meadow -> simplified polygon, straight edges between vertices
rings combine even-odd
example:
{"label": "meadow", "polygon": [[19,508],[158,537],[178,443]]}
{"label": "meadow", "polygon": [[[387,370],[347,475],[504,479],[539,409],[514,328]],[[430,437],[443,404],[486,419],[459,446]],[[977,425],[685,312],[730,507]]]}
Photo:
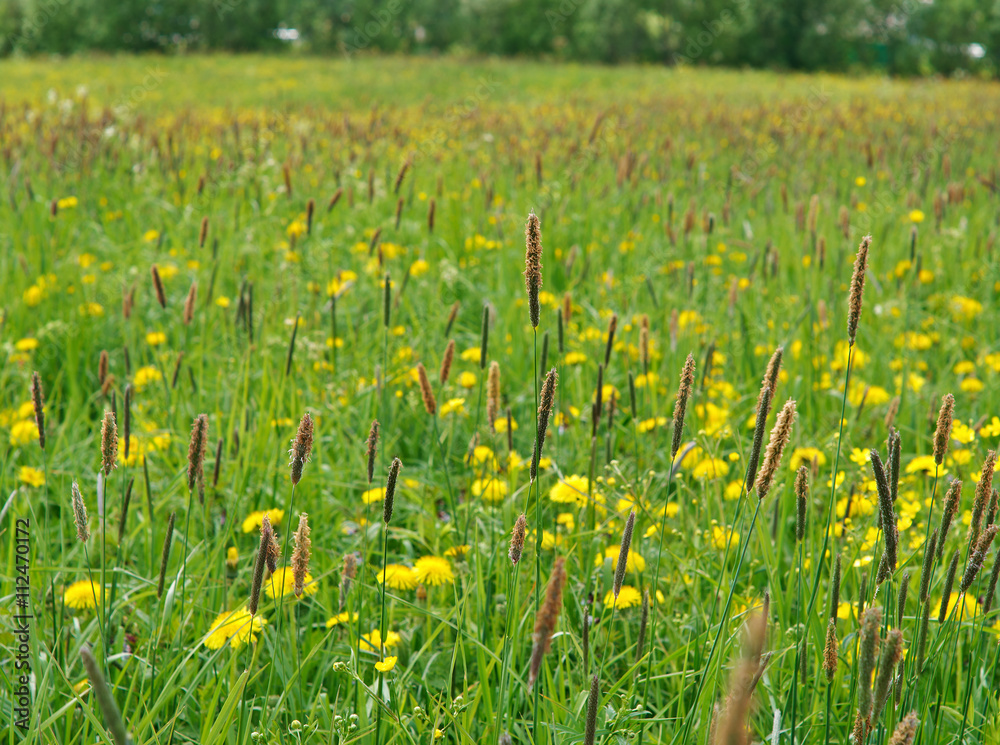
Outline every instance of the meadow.
{"label": "meadow", "polygon": [[1000,431],[998,87],[986,82],[778,75],[773,73],[399,58],[306,59],[220,56],[75,58],[0,61],[1,426],[5,443],[0,480],[0,741],[7,743],[456,743],[1000,743],[996,452]]}

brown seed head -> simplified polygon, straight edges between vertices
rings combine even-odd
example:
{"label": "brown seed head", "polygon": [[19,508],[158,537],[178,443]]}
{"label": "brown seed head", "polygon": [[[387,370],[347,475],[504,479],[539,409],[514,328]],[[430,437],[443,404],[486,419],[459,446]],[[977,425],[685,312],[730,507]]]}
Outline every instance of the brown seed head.
{"label": "brown seed head", "polygon": [[397,483],[398,475],[402,465],[400,460],[397,456],[391,463],[387,479],[383,508],[383,521],[386,525],[390,522],[394,505],[394,496]]}
{"label": "brown seed head", "polygon": [[630,512],[623,530],[619,554],[616,566],[613,589],[615,599],[617,600],[625,577],[628,557],[635,523],[635,512],[633,508]]}
{"label": "brown seed head", "polygon": [[189,491],[193,492],[196,486],[202,489],[203,477],[203,466],[206,450],[208,431],[208,419],[206,414],[199,414],[193,422],[189,444],[187,473]]}
{"label": "brown seed head", "polygon": [[500,407],[500,368],[498,362],[494,361],[490,363],[487,386],[487,416],[491,429],[495,432],[495,422],[499,413]]}
{"label": "brown seed head", "polygon": [[290,459],[291,478],[293,485],[297,485],[300,481],[305,463],[309,460],[313,443],[314,429],[314,423],[311,415],[307,412],[301,418],[295,439],[293,440],[289,451]]}
{"label": "brown seed head", "polygon": [[775,476],[779,466],[783,451],[789,440],[796,411],[796,402],[792,399],[788,399],[782,409],[778,414],[764,455],[764,459],[755,486],[758,498],[762,500],[766,497],[771,488]]}
{"label": "brown seed head", "polygon": [[540,221],[533,211],[529,215],[525,228],[526,244],[525,267],[524,275],[529,302],[529,316],[532,327],[537,328],[540,317],[539,295],[542,285],[542,266],[541,261],[542,251]]}
{"label": "brown seed head", "polygon": [[954,396],[950,393],[943,396],[934,437],[933,450],[935,461],[938,466],[942,465],[943,461],[951,434],[953,420],[954,406]]}
{"label": "brown seed head", "polygon": [[296,597],[301,597],[304,589],[305,579],[309,566],[311,550],[310,528],[308,524],[308,517],[307,513],[300,513],[298,528],[294,535],[295,546],[291,559],[294,581],[294,590]]}
{"label": "brown seed head", "polygon": [[164,539],[161,555],[161,564],[158,582],[157,593],[157,599],[162,597],[165,581],[166,571],[168,564],[173,531],[176,517],[176,513],[172,512],[169,517]]}
{"label": "brown seed head", "polygon": [[86,542],[90,536],[89,531],[87,510],[78,486],[77,482],[73,480],[71,489],[72,501],[72,505],[78,540],[82,543]]}
{"label": "brown seed head", "polygon": [[911,745],[914,741],[919,721],[914,710],[912,711],[900,721],[887,745]]}
{"label": "brown seed head", "polygon": [[530,470],[530,481],[534,482],[537,477],[537,470],[548,427],[549,420],[554,403],[554,397],[558,381],[558,375],[555,367],[548,372],[542,388],[538,411],[535,443]]}
{"label": "brown seed head", "polygon": [[969,588],[982,567],[990,547],[997,534],[998,526],[994,525],[990,525],[983,532],[972,551],[960,584],[960,594],[964,594]]}
{"label": "brown seed head", "polygon": [[31,396],[40,447],[43,451],[45,448],[45,429],[44,406],[42,386],[40,376],[38,372],[34,370],[31,380]]}
{"label": "brown seed head", "polygon": [[193,281],[190,287],[189,292],[186,298],[183,313],[183,323],[188,326],[193,320],[197,295],[197,282]]}
{"label": "brown seed head", "polygon": [[526,518],[523,513],[518,516],[513,528],[509,547],[508,556],[512,564],[516,567],[520,560],[522,555],[526,532]]}
{"label": "brown seed head", "polygon": [[686,410],[694,382],[695,368],[694,356],[690,352],[686,359],[681,375],[673,412],[673,430],[671,450],[671,459],[675,458],[683,438],[683,428]]}
{"label": "brown seed head", "polygon": [[546,591],[544,600],[536,615],[534,631],[534,642],[530,662],[528,683],[529,688],[533,688],[538,676],[544,656],[550,648],[551,641],[562,606],[562,593],[567,577],[564,557],[558,557],[555,561]]}
{"label": "brown seed head", "polygon": [[418,377],[423,402],[426,412],[432,416],[436,413],[436,401],[423,363],[418,363],[417,367]]}
{"label": "brown seed head", "polygon": [[[153,285],[157,300],[163,309],[166,307],[166,299],[164,287],[162,281],[157,265],[153,264],[151,267],[151,273]],[[128,317],[129,313],[125,315]]]}
{"label": "brown seed head", "polygon": [[856,256],[850,288],[849,303],[848,334],[849,344],[854,345],[862,310],[863,295],[868,259],[868,254],[872,239],[869,234],[862,239]]}
{"label": "brown seed head", "polygon": [[808,469],[804,464],[797,470],[794,488],[796,496],[797,510],[796,535],[796,540],[802,542],[805,537],[807,507],[808,495]]}
{"label": "brown seed head", "polygon": [[993,473],[997,463],[997,454],[996,450],[989,450],[983,464],[981,477],[977,485],[973,506],[969,535],[970,544],[974,544],[979,538],[983,520],[984,512],[988,503],[992,498]]}
{"label": "brown seed head", "polygon": [[209,218],[206,216],[202,218],[201,223],[199,235],[199,248],[203,248],[207,237],[209,222]]}
{"label": "brown seed head", "polygon": [[439,381],[441,385],[446,384],[449,378],[454,356],[455,346],[455,342],[452,338],[448,343],[442,359],[439,377]]}
{"label": "brown seed head", "polygon": [[99,385],[103,387],[108,374],[109,360],[108,352],[106,350],[102,350],[99,358],[98,373]]}
{"label": "brown seed head", "polygon": [[831,617],[828,622],[824,652],[824,659],[823,668],[827,678],[828,682],[832,682],[837,669],[838,659],[838,643],[836,633],[836,625],[833,617]]}
{"label": "brown seed head", "polygon": [[609,364],[611,353],[613,349],[613,344],[618,322],[618,315],[613,313],[609,322],[604,363],[604,367],[607,368]]}
{"label": "brown seed head", "polygon": [[367,441],[366,455],[367,465],[367,474],[369,486],[373,480],[376,455],[377,455],[377,447],[379,424],[377,420],[372,421]]}
{"label": "brown seed head", "polygon": [[105,477],[109,476],[111,471],[117,467],[118,440],[117,427],[114,415],[111,411],[106,411],[103,419],[101,432],[102,438],[101,450],[102,460],[102,467]]}
{"label": "brown seed head", "polygon": [[902,632],[898,629],[892,629],[888,634],[886,639],[882,645],[878,676],[876,680],[874,694],[874,704],[871,718],[873,722],[877,722],[887,700],[896,666],[902,657]]}
{"label": "brown seed head", "polygon": [[266,513],[262,520],[259,545],[252,579],[250,600],[248,605],[248,609],[251,615],[255,615],[259,606],[260,594],[265,568],[268,564],[268,559],[273,541],[273,531],[269,518]]}
{"label": "brown seed head", "polygon": [[963,482],[958,479],[954,479],[951,484],[945,498],[940,526],[937,532],[938,539],[937,546],[937,556],[940,558],[943,554],[943,549],[948,533],[951,524],[958,511],[960,502],[961,492]]}
{"label": "brown seed head", "polygon": [[867,724],[870,719],[873,704],[872,679],[875,668],[880,625],[882,620],[882,610],[877,607],[870,607],[862,615],[861,624],[859,658],[859,714]]}

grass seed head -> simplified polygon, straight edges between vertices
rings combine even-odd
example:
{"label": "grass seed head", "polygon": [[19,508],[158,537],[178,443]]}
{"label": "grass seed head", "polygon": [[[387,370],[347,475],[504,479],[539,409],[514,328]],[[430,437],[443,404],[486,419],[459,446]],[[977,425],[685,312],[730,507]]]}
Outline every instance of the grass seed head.
{"label": "grass seed head", "polygon": [[397,456],[393,460],[390,466],[387,481],[383,506],[383,521],[387,526],[391,519],[394,505],[394,499],[398,476],[400,470],[402,465],[400,460]]}
{"label": "grass seed head", "polygon": [[868,252],[873,238],[869,235],[865,235],[861,242],[856,257],[850,286],[848,324],[848,337],[850,346],[854,345],[862,310],[864,286],[868,260]]}
{"label": "grass seed head", "polygon": [[301,479],[304,466],[309,459],[313,445],[314,431],[314,423],[311,416],[307,411],[301,418],[296,436],[289,451],[290,459],[291,478],[293,485],[297,485]]}
{"label": "grass seed head", "polygon": [[671,458],[675,458],[683,439],[683,427],[687,408],[694,382],[695,368],[695,363],[693,355],[689,353],[686,359],[681,375],[673,412],[673,429],[671,449]]}
{"label": "grass seed head", "polygon": [[759,500],[763,500],[771,489],[784,450],[790,438],[796,411],[796,402],[792,399],[788,399],[776,418],[776,423],[772,430],[768,444],[764,454],[764,459],[755,484],[756,492]]}
{"label": "grass seed head", "polygon": [[78,485],[74,479],[71,489],[72,506],[78,539],[81,543],[85,543],[88,539],[90,534],[89,531],[87,510]]}
{"label": "grass seed head", "polygon": [[933,444],[933,453],[935,462],[938,466],[942,465],[947,449],[952,429],[954,409],[954,396],[949,392],[942,399],[936,426]]}
{"label": "grass seed head", "polygon": [[441,385],[447,384],[449,378],[453,362],[455,347],[455,343],[453,339],[448,341],[442,360],[439,375],[439,381]]}
{"label": "grass seed head", "polygon": [[528,683],[529,688],[533,688],[537,679],[544,656],[550,648],[552,636],[554,632],[562,606],[562,595],[567,576],[564,557],[558,557],[555,561],[545,593],[545,597],[536,615],[533,638],[534,642],[530,662]]}
{"label": "grass seed head", "polygon": [[101,433],[101,445],[102,469],[106,479],[117,466],[118,440],[117,427],[114,414],[110,411],[106,411],[103,419]]}
{"label": "grass seed head", "polygon": [[40,376],[38,372],[34,371],[31,378],[31,397],[40,448],[45,450],[45,429],[44,408],[43,391]]}
{"label": "grass seed head", "polygon": [[432,416],[436,413],[436,401],[423,363],[418,363],[417,368],[419,383],[423,404],[427,413]]}
{"label": "grass seed head", "polygon": [[375,462],[377,454],[377,446],[379,427],[378,420],[373,420],[368,434],[366,451],[367,471],[368,485],[372,483],[374,474]]}
{"label": "grass seed head", "polygon": [[529,303],[529,316],[532,328],[536,328],[539,324],[540,314],[539,293],[542,287],[542,266],[541,262],[542,250],[540,221],[533,211],[528,216],[525,231],[526,243],[525,266],[524,274]]}
{"label": "grass seed head", "polygon": [[295,546],[291,558],[291,562],[294,580],[294,590],[296,597],[301,597],[303,593],[306,575],[308,571],[311,554],[311,547],[310,530],[307,513],[300,513],[298,527],[294,535]]}
{"label": "grass seed head", "polygon": [[526,516],[522,513],[518,517],[514,525],[509,546],[508,555],[512,565],[516,567],[522,556],[526,533]]}
{"label": "grass seed head", "polygon": [[[164,287],[157,265],[153,264],[151,267],[151,275],[155,294],[158,302],[162,306],[160,307],[166,309],[166,297]],[[130,314],[130,312],[126,314],[126,319]],[[129,303],[130,308],[131,310],[131,303]]]}

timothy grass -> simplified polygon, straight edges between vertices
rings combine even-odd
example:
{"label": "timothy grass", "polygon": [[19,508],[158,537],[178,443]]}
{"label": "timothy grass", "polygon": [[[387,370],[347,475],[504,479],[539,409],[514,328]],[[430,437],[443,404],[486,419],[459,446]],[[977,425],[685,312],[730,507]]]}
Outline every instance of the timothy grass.
{"label": "timothy grass", "polygon": [[[912,731],[921,743],[996,742],[1000,616],[994,598],[996,496],[983,464],[1000,439],[998,200],[995,143],[1000,92],[986,83],[778,76],[774,74],[384,58],[338,60],[196,57],[4,61],[0,81],[0,265],[4,281],[0,383],[3,614],[0,742],[83,744],[132,738],[135,743],[493,743],[778,741],[883,743]],[[557,607],[541,607],[553,633],[528,687],[536,614],[557,559],[566,576]],[[29,640],[14,635],[19,570],[18,519],[30,520]],[[755,428],[770,433],[784,405],[791,440],[766,454],[767,490],[748,473]],[[538,328],[524,287],[525,223],[533,211],[541,222]],[[542,385],[551,368],[558,376],[535,482],[529,481]],[[285,568],[301,512],[312,533],[300,595]],[[131,441],[105,477],[100,432],[107,417],[123,438],[127,385]],[[248,606],[265,512],[275,531],[255,615]],[[955,513],[925,558],[953,480],[963,481]],[[205,461],[188,477],[189,436],[200,414],[209,422],[195,449]],[[30,383],[37,370],[44,398],[44,451],[40,445]],[[390,462],[402,463],[391,511],[380,512]],[[523,511],[527,528],[519,562],[508,557],[511,530]],[[18,658],[31,667],[27,712],[20,712]],[[314,425],[311,453],[292,443],[305,414]],[[436,372],[453,339],[451,370],[421,384],[417,366]],[[832,617],[836,666],[828,685],[823,664]],[[871,235],[866,272],[851,279],[857,248]],[[943,397],[955,396],[950,432],[937,425]],[[86,507],[86,531],[74,524],[73,481]],[[774,385],[761,382],[776,348],[784,350]],[[849,329],[849,293],[863,279],[863,298]],[[844,566],[839,602],[830,602],[836,557]],[[958,583],[938,618],[953,556]],[[688,355],[690,397],[674,401]],[[879,572],[885,546],[896,547],[895,567]],[[921,589],[898,603],[906,572]],[[634,509],[635,529],[625,552],[621,532]],[[651,614],[639,649],[643,592]],[[870,448],[887,464],[876,480]],[[793,483],[804,466],[801,510]],[[377,418],[377,448],[366,445]]]}

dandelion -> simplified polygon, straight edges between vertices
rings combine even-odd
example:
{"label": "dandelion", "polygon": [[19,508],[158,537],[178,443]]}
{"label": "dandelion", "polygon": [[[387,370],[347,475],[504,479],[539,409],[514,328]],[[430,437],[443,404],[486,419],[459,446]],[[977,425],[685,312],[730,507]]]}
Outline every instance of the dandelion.
{"label": "dandelion", "polygon": [[418,577],[413,569],[404,565],[396,564],[388,564],[383,571],[379,573],[378,578],[379,583],[396,590],[412,590],[416,588],[419,583]]}
{"label": "dandelion", "polygon": [[203,643],[206,648],[213,650],[220,649],[228,642],[234,650],[239,650],[246,642],[257,643],[257,634],[261,632],[266,624],[266,620],[252,612],[245,606],[231,611],[224,611],[216,617],[205,636]]}
{"label": "dandelion", "polygon": [[36,468],[28,466],[20,466],[18,470],[18,481],[29,486],[37,488],[45,485],[45,476],[43,472]]}
{"label": "dandelion", "polygon": [[642,602],[642,594],[634,587],[627,585],[622,585],[619,589],[617,600],[613,589],[607,592],[604,597],[604,605],[624,609],[639,606]]}
{"label": "dandelion", "polygon": [[71,584],[65,589],[63,598],[65,606],[75,609],[95,609],[102,592],[100,585],[91,580],[83,580]]}
{"label": "dandelion", "polygon": [[446,584],[452,584],[454,580],[454,573],[450,563],[446,558],[435,556],[425,556],[416,560],[414,564],[414,571],[419,582],[426,585],[439,586]]}
{"label": "dandelion", "polygon": [[345,623],[357,621],[358,617],[357,611],[352,614],[345,611],[337,614],[328,619],[325,624],[328,629]]}
{"label": "dandelion", "polygon": [[380,631],[377,627],[367,634],[361,636],[359,647],[362,651],[372,651],[376,652],[380,651],[383,647],[388,648],[398,646],[402,640],[401,635],[397,632],[391,630],[386,633],[384,642]]}
{"label": "dandelion", "polygon": [[268,519],[272,526],[277,526],[281,524],[284,514],[284,510],[276,509],[272,509],[265,511],[257,511],[251,512],[243,522],[241,528],[243,533],[251,533],[261,528],[265,517]]}
{"label": "dandelion", "polygon": [[264,582],[263,587],[266,597],[273,599],[282,599],[291,595],[298,599],[315,594],[319,589],[318,584],[308,572],[303,572],[301,578],[301,588],[297,589],[300,581],[295,571],[295,566],[290,567],[280,567]]}

